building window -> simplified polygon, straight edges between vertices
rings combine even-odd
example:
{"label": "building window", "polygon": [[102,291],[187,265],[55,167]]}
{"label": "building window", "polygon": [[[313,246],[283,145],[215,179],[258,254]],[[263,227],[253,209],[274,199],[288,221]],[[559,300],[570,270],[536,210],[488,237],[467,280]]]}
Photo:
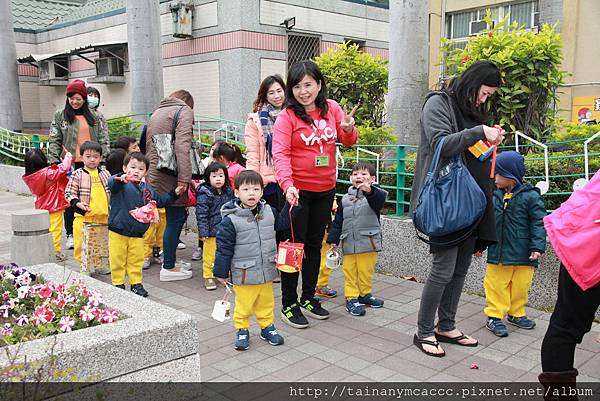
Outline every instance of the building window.
{"label": "building window", "polygon": [[288,68],[297,62],[312,59],[320,54],[320,37],[316,36],[293,34],[288,33],[287,65]]}
{"label": "building window", "polygon": [[493,21],[498,21],[508,15],[510,15],[510,24],[515,22],[520,26],[524,26],[525,29],[536,29],[539,19],[539,0],[532,0],[524,2],[514,2],[502,5],[492,7],[488,7],[467,11],[448,14],[446,20],[446,38],[465,41],[469,36],[474,35],[489,27],[483,21],[489,9]]}

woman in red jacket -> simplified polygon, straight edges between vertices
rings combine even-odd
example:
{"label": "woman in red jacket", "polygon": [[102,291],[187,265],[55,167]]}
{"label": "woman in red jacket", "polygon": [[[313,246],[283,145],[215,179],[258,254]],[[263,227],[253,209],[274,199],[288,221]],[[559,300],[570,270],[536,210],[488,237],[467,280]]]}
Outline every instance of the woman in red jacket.
{"label": "woman in red jacket", "polygon": [[277,181],[284,192],[287,202],[293,205],[299,202],[300,208],[293,220],[295,240],[304,243],[305,258],[302,265],[302,294],[298,303],[297,290],[299,273],[281,273],[282,303],[281,317],[284,322],[295,328],[308,328],[308,322],[301,311],[301,307],[312,317],[318,319],[327,319],[329,314],[314,297],[319,271],[321,246],[325,227],[330,218],[330,212],[335,194],[336,176],[336,140],[350,147],[357,141],[357,132],[354,126],[353,111],[347,116],[337,102],[327,99],[327,91],[325,79],[316,64],[311,61],[303,61],[293,65],[288,72],[286,94],[286,107],[278,116],[274,126],[273,145],[273,159]]}
{"label": "woman in red jacket", "polygon": [[49,165],[46,155],[39,149],[30,149],[25,156],[25,174],[22,178],[32,193],[36,196],[35,207],[38,209],[47,210],[50,215],[50,230],[52,234],[55,252],[57,261],[63,261],[67,258],[61,253],[61,238],[63,222],[63,211],[70,206],[64,196],[65,188],[68,182],[67,174],[71,167],[73,159],[71,154],[67,151],[61,164],[55,165]]}

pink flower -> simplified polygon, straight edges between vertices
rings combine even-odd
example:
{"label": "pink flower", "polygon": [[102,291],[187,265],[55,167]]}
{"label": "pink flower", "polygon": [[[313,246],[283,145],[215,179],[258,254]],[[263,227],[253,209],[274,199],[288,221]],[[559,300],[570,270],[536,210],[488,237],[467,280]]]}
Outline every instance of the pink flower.
{"label": "pink flower", "polygon": [[102,296],[98,293],[94,291],[90,291],[89,294],[88,303],[96,307],[100,305],[103,301]]}
{"label": "pink flower", "polygon": [[27,298],[32,288],[26,285],[23,285],[17,289],[17,297],[20,298]]}
{"label": "pink flower", "polygon": [[92,307],[91,310],[91,311],[95,318],[99,321],[101,321],[101,318],[103,314],[103,310],[100,310],[102,309],[96,307]]}
{"label": "pink flower", "polygon": [[29,322],[29,320],[27,316],[23,314],[16,319],[15,323],[19,326],[24,326],[28,324]]}
{"label": "pink flower", "polygon": [[20,286],[25,285],[29,285],[32,281],[30,274],[27,272],[25,272],[17,277],[15,281],[15,284]]}
{"label": "pink flower", "polygon": [[79,318],[83,321],[90,321],[94,319],[94,314],[91,307],[87,305],[82,307],[79,313]]}
{"label": "pink flower", "polygon": [[52,309],[45,306],[39,306],[35,308],[33,319],[34,321],[34,325],[44,324],[50,322],[54,319],[55,315],[54,311]]}
{"label": "pink flower", "polygon": [[11,294],[7,291],[3,293],[2,296],[2,300],[3,300],[7,299],[10,295]]}
{"label": "pink flower", "polygon": [[114,310],[104,310],[102,317],[102,322],[107,323],[111,323],[117,320],[118,320],[119,316],[118,317],[118,312]]}
{"label": "pink flower", "polygon": [[59,295],[56,299],[52,301],[59,309],[64,309],[65,306],[67,302],[63,296]]}
{"label": "pink flower", "polygon": [[2,327],[1,334],[4,336],[8,336],[12,335],[12,332],[13,330],[10,323],[6,323],[3,328]]}
{"label": "pink flower", "polygon": [[63,332],[68,332],[72,331],[73,325],[74,327],[75,322],[71,317],[67,316],[63,316],[60,320],[58,324],[59,325],[59,329]]}
{"label": "pink flower", "polygon": [[52,291],[48,286],[44,286],[38,291],[38,295],[43,298],[48,298],[52,295]]}
{"label": "pink flower", "polygon": [[63,295],[64,300],[68,303],[70,303],[76,300],[76,297],[73,295],[69,293]]}

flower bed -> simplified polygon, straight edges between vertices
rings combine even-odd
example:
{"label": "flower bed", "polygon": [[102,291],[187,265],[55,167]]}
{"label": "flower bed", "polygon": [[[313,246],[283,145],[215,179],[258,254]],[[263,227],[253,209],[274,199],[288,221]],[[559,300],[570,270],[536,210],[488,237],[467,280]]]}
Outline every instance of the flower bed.
{"label": "flower bed", "polygon": [[52,281],[45,281],[42,277],[14,264],[0,265],[0,292],[1,296],[0,315],[0,347],[71,331],[117,321],[120,317],[118,311],[105,307],[101,294],[96,291],[89,289],[85,283],[78,279],[71,279],[65,284]]}

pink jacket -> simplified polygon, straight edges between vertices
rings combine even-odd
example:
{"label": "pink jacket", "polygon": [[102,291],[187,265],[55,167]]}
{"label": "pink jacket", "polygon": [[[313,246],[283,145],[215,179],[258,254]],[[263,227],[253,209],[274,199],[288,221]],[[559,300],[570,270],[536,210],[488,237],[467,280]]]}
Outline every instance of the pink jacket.
{"label": "pink jacket", "polygon": [[544,224],[549,238],[556,253],[572,278],[579,286],[584,291],[600,282],[600,249],[598,245],[600,238],[600,170],[592,178],[583,188],[576,191],[556,210],[544,218]]}
{"label": "pink jacket", "polygon": [[238,163],[234,161],[235,162],[231,162],[227,168],[228,170],[228,174],[232,188],[235,188],[235,184],[234,186],[235,179],[240,172],[246,170],[243,166]]}
{"label": "pink jacket", "polygon": [[272,165],[268,165],[266,162],[266,146],[260,121],[257,113],[249,113],[245,127],[245,133],[246,155],[247,159],[246,164],[246,169],[253,170],[261,174],[265,185],[276,182],[275,173]]}

